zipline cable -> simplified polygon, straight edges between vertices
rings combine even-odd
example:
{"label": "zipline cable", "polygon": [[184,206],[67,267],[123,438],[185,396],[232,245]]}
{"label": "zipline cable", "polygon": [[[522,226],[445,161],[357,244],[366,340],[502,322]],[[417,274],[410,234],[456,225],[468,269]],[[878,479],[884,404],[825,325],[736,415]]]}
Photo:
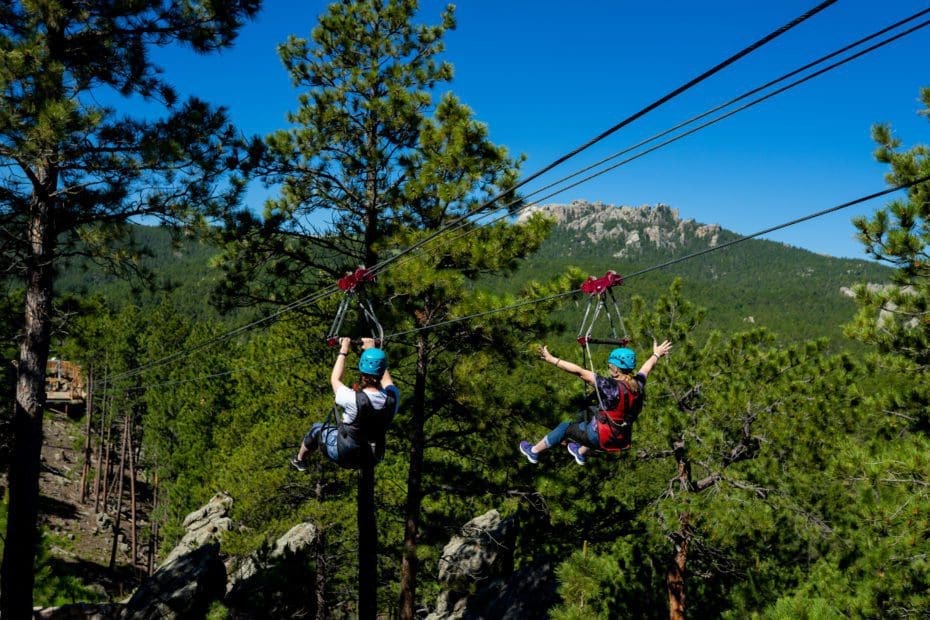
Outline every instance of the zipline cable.
{"label": "zipline cable", "polygon": [[813,8],[719,63],[713,67],[663,96],[540,169],[521,180],[512,187],[497,194],[480,205],[455,219],[432,234],[395,255],[380,262],[372,272],[377,273],[402,256],[417,249],[429,242],[447,229],[482,211],[505,196],[513,195],[516,190],[560,165],[626,126],[714,75],[735,62],[751,53],[835,3],[838,0],[826,0]]}
{"label": "zipline cable", "polygon": [[[639,142],[574,173],[538,189],[524,197],[502,206],[500,209],[509,209],[524,200],[546,190],[557,187],[558,189],[531,202],[520,206],[512,212],[508,210],[486,222],[493,223],[537,205],[541,202],[618,168],[734,115],[848,63],[930,25],[930,20],[926,20],[914,26],[821,69],[741,106],[670,138],[613,165],[602,169],[567,186],[559,187],[561,183],[576,177],[620,156],[628,153],[657,139],[731,105],[799,73],[828,59],[836,56],[837,52],[832,53],[750,91]],[[930,12],[929,8],[843,48],[846,51],[883,33]],[[474,231],[473,228],[454,239],[460,238]],[[464,227],[466,223],[460,223],[456,230]]]}
{"label": "zipline cable", "polygon": [[909,182],[905,183],[826,209],[774,226],[764,229],[743,237],[709,248],[686,255],[624,276],[627,279],[635,277],[674,265],[703,255],[713,251],[721,250],[751,239],[833,213],[880,197],[930,181],[930,175],[926,175]]}
{"label": "zipline cable", "polygon": [[[837,0],[825,0],[816,6],[729,57],[723,61],[665,95],[523,179],[510,188],[496,195],[474,209],[450,222],[422,240],[369,268],[369,272],[376,275],[392,262],[426,244],[449,228],[483,210],[503,197],[512,194],[518,189],[572,158],[626,126],[714,75],[735,62],[748,55],[839,1]],[[164,357],[111,378],[111,380],[127,378],[232,337],[293,309],[307,304],[336,292],[335,287],[328,287],[316,295],[312,295],[293,303],[277,312],[203,342],[195,346]]]}
{"label": "zipline cable", "polygon": [[[657,270],[666,268],[716,251],[725,249],[754,238],[814,219],[905,189],[930,181],[930,175],[925,175],[909,182],[900,184],[874,193],[767,228],[745,236],[655,265],[623,276],[625,281]],[[556,300],[582,292],[580,288],[539,298],[528,299],[509,305],[443,321],[386,335],[386,338],[396,339],[405,336],[520,308]],[[132,387],[114,391],[128,391],[142,390],[160,386],[194,382],[256,369],[254,365],[193,378]],[[288,358],[267,362],[264,366],[289,362],[305,356],[292,356]]]}
{"label": "zipline cable", "polygon": [[[524,199],[552,188],[558,184],[576,177],[669,134],[767,89],[808,70],[916,19],[930,12],[930,8],[926,8],[875,32],[859,39],[787,73],[688,119],[622,150],[608,156],[557,181],[541,187],[524,197]],[[927,25],[927,21],[919,26],[898,35],[831,66],[821,71],[817,75],[842,65],[849,61],[881,47]],[[792,87],[803,82],[799,81],[792,84]]]}
{"label": "zipline cable", "polygon": [[[644,274],[661,269],[753,239],[757,237],[814,219],[905,189],[930,181],[930,174],[914,180],[880,191],[777,225],[756,232],[731,241],[664,262],[623,276],[625,281]],[[495,313],[507,311],[536,303],[540,303],[580,292],[580,288],[568,292],[531,300],[525,300],[512,305],[478,313],[396,333],[390,334],[386,337],[395,338]]]}

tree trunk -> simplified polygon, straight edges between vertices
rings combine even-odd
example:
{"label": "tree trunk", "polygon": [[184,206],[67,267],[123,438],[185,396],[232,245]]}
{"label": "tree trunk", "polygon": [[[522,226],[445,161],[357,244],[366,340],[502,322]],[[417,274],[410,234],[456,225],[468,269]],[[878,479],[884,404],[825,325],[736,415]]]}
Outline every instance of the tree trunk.
{"label": "tree trunk", "polygon": [[127,449],[129,425],[129,416],[127,415],[124,420],[124,427],[121,445],[120,459],[119,462],[116,506],[114,518],[113,535],[109,565],[110,570],[115,568],[116,555],[121,524],[123,490],[125,474],[125,462]]}
{"label": "tree trunk", "polygon": [[137,526],[136,503],[136,472],[134,454],[135,452],[133,438],[133,434],[134,428],[132,415],[129,413],[127,426],[128,444],[128,459],[130,487],[130,527],[131,565],[135,567],[137,559]]}
{"label": "tree trunk", "polygon": [[114,422],[115,415],[112,410],[112,395],[109,400],[109,410],[110,416],[107,423],[106,439],[104,443],[104,462],[101,476],[102,490],[101,504],[99,510],[105,512],[107,511],[108,507],[109,492],[111,484],[110,479],[113,453],[112,446],[112,429]]}
{"label": "tree trunk", "polygon": [[80,502],[85,503],[87,494],[87,479],[90,469],[92,458],[92,438],[93,428],[92,424],[93,408],[93,367],[88,368],[87,383],[87,400],[85,409],[86,423],[85,434],[84,457],[82,468],[80,488]]}
{"label": "tree trunk", "polygon": [[374,620],[377,616],[377,525],[375,515],[374,492],[375,481],[374,460],[366,444],[362,449],[362,463],[359,471],[357,507],[358,540],[358,583],[359,587],[358,616],[360,620]]}
{"label": "tree trunk", "polygon": [[315,562],[316,566],[314,578],[315,600],[315,616],[316,620],[326,620],[330,617],[329,608],[326,598],[326,593],[328,569],[328,563],[326,557],[326,532],[321,530],[319,533],[315,543]]}
{"label": "tree trunk", "polygon": [[669,607],[669,620],[684,620],[686,611],[685,598],[685,577],[686,563],[691,535],[689,523],[690,517],[687,513],[679,518],[681,528],[673,537],[675,545],[675,553],[667,568],[666,579]]}
{"label": "tree trunk", "polygon": [[[106,435],[104,433],[107,426],[106,422],[107,406],[107,398],[105,394],[101,408],[101,416],[97,455],[94,482],[94,510],[96,514],[100,511],[101,483],[103,460],[103,456],[105,448]],[[107,370],[104,377],[104,385],[106,385],[109,374],[109,368],[107,364]]]}
{"label": "tree trunk", "polygon": [[0,615],[4,618],[28,618],[32,616],[33,590],[35,580],[34,565],[38,540],[38,512],[40,459],[43,435],[43,410],[45,402],[45,374],[50,342],[52,299],[54,233],[51,220],[52,204],[51,195],[57,185],[57,171],[40,170],[36,173],[38,186],[42,192],[34,195],[30,205],[29,237],[30,251],[26,266],[25,317],[24,334],[20,346],[15,409],[12,432],[13,446],[9,474],[8,517],[0,581]]}
{"label": "tree trunk", "polygon": [[417,348],[418,356],[412,404],[411,437],[405,516],[405,522],[399,607],[399,617],[403,620],[412,620],[415,616],[415,606],[418,571],[417,547],[422,499],[422,481],[425,439],[425,408],[427,369],[428,369],[426,343],[426,337],[421,335],[418,339]]}
{"label": "tree trunk", "polygon": [[160,490],[159,489],[159,479],[157,471],[157,464],[156,462],[153,486],[153,503],[150,520],[151,524],[151,532],[147,570],[149,575],[154,574],[155,560],[158,546],[157,545],[159,530],[158,503]]}
{"label": "tree trunk", "polygon": [[[314,544],[315,565],[314,584],[314,598],[315,620],[326,620],[331,616],[327,599],[327,587],[329,564],[326,556],[327,538],[325,529],[321,528]],[[329,464],[323,459],[316,459],[317,467],[317,473],[315,489],[315,498],[317,502],[322,502],[324,498],[324,481],[325,469]]]}

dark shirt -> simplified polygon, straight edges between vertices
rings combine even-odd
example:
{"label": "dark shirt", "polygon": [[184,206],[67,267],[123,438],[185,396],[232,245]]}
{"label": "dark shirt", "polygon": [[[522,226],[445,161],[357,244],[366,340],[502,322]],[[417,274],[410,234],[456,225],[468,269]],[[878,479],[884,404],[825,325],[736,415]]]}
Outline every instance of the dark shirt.
{"label": "dark shirt", "polygon": [[[617,407],[620,401],[620,391],[621,387],[617,380],[599,375],[595,375],[595,383],[598,394],[600,398],[599,406],[606,410],[611,410]],[[639,390],[640,394],[644,394],[644,389],[646,381],[646,376],[642,373],[637,373],[635,379],[639,384]]]}

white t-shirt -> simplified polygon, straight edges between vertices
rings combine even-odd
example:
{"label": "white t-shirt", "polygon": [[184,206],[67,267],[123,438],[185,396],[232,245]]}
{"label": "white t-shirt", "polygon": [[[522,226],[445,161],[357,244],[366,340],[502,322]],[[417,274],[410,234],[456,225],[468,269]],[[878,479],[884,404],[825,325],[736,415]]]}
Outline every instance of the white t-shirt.
{"label": "white t-shirt", "polygon": [[[345,424],[350,424],[355,420],[357,413],[356,395],[354,390],[347,386],[343,385],[337,389],[335,396],[335,404],[343,409],[342,422]],[[390,385],[384,390],[380,390],[376,392],[368,391],[364,391],[374,409],[379,410],[384,407],[387,395],[387,391],[392,391],[395,399],[395,415],[399,404],[399,392],[395,385]]]}

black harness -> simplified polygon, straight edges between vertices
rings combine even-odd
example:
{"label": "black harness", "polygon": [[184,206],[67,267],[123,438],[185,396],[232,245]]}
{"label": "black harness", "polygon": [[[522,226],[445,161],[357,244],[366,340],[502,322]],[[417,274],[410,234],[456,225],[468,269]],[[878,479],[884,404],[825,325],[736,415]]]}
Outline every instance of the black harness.
{"label": "black harness", "polygon": [[367,445],[376,463],[382,461],[385,449],[385,434],[393,416],[396,406],[396,399],[393,391],[385,391],[386,397],[383,408],[375,410],[364,390],[356,390],[357,413],[354,420],[350,423],[339,422],[337,440],[338,464],[347,468],[358,468],[361,464],[363,446]]}

